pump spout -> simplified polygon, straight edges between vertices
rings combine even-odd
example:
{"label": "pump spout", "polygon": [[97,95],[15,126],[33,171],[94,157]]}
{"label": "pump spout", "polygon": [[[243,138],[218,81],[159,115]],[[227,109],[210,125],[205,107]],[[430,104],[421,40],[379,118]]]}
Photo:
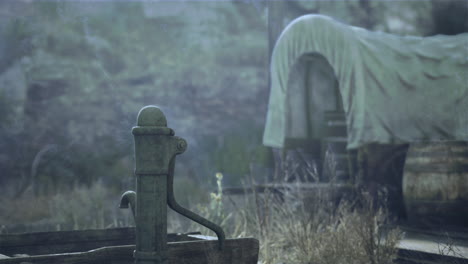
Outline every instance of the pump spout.
{"label": "pump spout", "polygon": [[133,191],[126,191],[121,197],[121,202],[120,200],[119,208],[129,208],[129,205],[132,211],[134,218],[135,219],[136,198],[136,193]]}

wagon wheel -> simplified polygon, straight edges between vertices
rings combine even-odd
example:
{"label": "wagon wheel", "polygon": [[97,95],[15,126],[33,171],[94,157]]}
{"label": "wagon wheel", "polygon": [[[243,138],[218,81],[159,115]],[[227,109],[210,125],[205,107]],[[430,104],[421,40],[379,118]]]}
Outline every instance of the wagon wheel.
{"label": "wagon wheel", "polygon": [[386,207],[389,211],[390,214],[395,216],[398,218],[404,218],[405,216],[402,187],[403,169],[405,160],[409,145],[405,144],[392,151],[388,154],[383,155],[377,162],[382,165],[376,170],[376,174],[382,179],[379,183],[378,191],[382,192],[383,197],[378,197],[378,205]]}

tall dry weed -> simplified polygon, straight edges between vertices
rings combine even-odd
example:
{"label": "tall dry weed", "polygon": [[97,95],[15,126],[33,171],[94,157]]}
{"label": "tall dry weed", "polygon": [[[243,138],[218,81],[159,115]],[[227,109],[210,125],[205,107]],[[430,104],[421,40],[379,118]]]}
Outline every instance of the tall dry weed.
{"label": "tall dry weed", "polygon": [[372,201],[367,195],[361,195],[358,201],[343,201],[337,205],[327,196],[322,197],[313,194],[314,201],[310,200],[310,194],[301,189],[301,182],[296,185],[292,184],[290,188],[282,191],[280,195],[272,189],[260,194],[253,189],[250,195],[245,196],[242,205],[234,206],[236,210],[233,216],[235,227],[228,232],[229,237],[241,237],[252,236],[260,239],[260,260],[264,264],[391,264],[396,256],[396,245],[400,237],[400,233],[397,229],[383,232],[382,226],[388,222],[388,218],[385,208],[374,208]]}

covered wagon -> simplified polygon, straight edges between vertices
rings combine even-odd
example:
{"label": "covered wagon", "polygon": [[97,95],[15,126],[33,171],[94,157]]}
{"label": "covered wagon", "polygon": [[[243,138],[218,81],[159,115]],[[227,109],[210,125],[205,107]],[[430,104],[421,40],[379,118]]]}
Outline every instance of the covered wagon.
{"label": "covered wagon", "polygon": [[[271,87],[268,111],[263,139],[264,145],[276,148],[288,148],[288,142],[313,142],[311,152],[322,153],[316,156],[323,165],[325,148],[332,146],[341,146],[342,150],[335,151],[349,160],[351,153],[359,153],[358,158],[350,159],[351,166],[343,166],[352,177],[344,178],[352,181],[373,185],[384,182],[390,189],[390,201],[402,204],[402,191],[404,191],[406,207],[415,213],[414,218],[426,217],[431,210],[437,214],[448,214],[448,218],[459,219],[458,223],[468,223],[468,101],[468,33],[451,36],[439,35],[427,37],[401,36],[367,30],[347,25],[322,15],[306,15],[293,20],[283,31],[274,47],[271,62]],[[395,162],[400,164],[395,176],[389,177],[387,173]],[[409,151],[411,159],[406,163],[402,186],[403,167],[407,151],[407,143],[411,145]],[[343,126],[339,133],[333,127],[338,125]],[[337,159],[338,163],[346,163]]]}

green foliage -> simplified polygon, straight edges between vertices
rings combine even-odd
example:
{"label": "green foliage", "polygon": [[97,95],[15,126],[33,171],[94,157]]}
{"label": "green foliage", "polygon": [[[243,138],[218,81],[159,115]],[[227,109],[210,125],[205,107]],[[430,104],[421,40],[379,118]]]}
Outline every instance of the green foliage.
{"label": "green foliage", "polygon": [[29,56],[32,52],[32,39],[33,31],[30,25],[26,19],[22,18],[15,18],[15,19],[6,24],[5,27],[4,39],[0,39],[3,43],[5,52],[4,51],[4,56],[0,61],[0,72],[3,72],[6,68],[10,66],[17,60],[24,56]]}
{"label": "green foliage", "polygon": [[[233,120],[224,124],[222,128],[236,126],[237,121],[252,118],[240,112],[246,107],[238,107],[252,96],[245,92],[266,87],[266,41],[258,37],[260,31],[265,29],[260,18],[250,18],[249,24],[239,19],[245,16],[238,11],[239,4],[225,3],[189,3],[185,9],[191,12],[193,6],[208,17],[184,16],[166,16],[146,17],[143,3],[105,2],[35,2],[29,5],[25,4],[27,17],[8,21],[8,39],[11,43],[6,48],[14,61],[24,57],[23,69],[28,79],[28,92],[24,105],[27,120],[18,120],[29,124],[27,128],[34,128],[34,134],[27,135],[29,144],[23,148],[28,155],[16,158],[23,164],[24,174],[29,175],[30,167],[35,156],[45,144],[56,144],[62,152],[66,151],[67,160],[57,156],[55,161],[40,164],[37,179],[61,179],[60,175],[70,175],[81,183],[87,184],[98,179],[118,177],[118,161],[130,155],[132,139],[129,130],[134,123],[134,116],[143,105],[149,104],[166,105],[179,116],[202,117],[210,124],[203,129],[208,131],[220,120]],[[241,175],[247,172],[248,160],[234,156],[246,154],[245,146],[235,146],[229,143],[232,162],[242,162],[238,167],[225,159],[220,162],[220,168]],[[15,52],[16,47],[23,41],[30,43],[28,53]],[[180,119],[182,127],[195,131],[192,124]],[[148,3],[157,9],[173,3]],[[249,144],[245,139],[235,138],[236,143]],[[125,168],[120,174],[126,174],[129,169]],[[261,25],[251,28],[252,22]],[[206,151],[205,157],[212,155]],[[259,113],[257,119],[264,115]]]}
{"label": "green foliage", "polygon": [[226,136],[223,146],[218,150],[213,153],[214,157],[214,165],[217,170],[230,175],[242,176],[248,173],[249,155],[248,145],[244,143],[244,138],[239,136],[233,135],[231,136]]}
{"label": "green foliage", "polygon": [[[250,122],[244,122],[237,128],[232,131],[219,136],[216,138],[212,137],[204,139],[206,146],[203,151],[210,153],[207,160],[209,163],[207,164],[211,169],[222,173],[225,175],[224,180],[227,185],[231,186],[235,185],[241,187],[241,183],[250,172],[250,162],[261,162],[260,159],[265,159],[264,154],[259,150],[263,148],[261,144],[262,128]],[[248,130],[244,128],[249,128]]]}
{"label": "green foliage", "polygon": [[0,116],[0,133],[3,132],[4,127],[6,127],[11,121],[11,117],[10,113],[12,112],[11,106],[8,101],[8,98],[5,96],[3,91],[1,89],[0,91],[0,113],[2,113]]}
{"label": "green foliage", "polygon": [[251,161],[262,166],[266,168],[273,168],[274,166],[274,157],[271,148],[262,145],[258,145],[253,152]]}
{"label": "green foliage", "polygon": [[228,224],[233,224],[228,222],[232,216],[234,212],[226,213],[226,212],[223,206],[223,188],[222,184],[223,178],[223,174],[218,172],[216,175],[217,188],[217,192],[210,193],[210,201],[209,206],[204,206],[200,204],[197,205],[198,209],[202,216],[219,225],[224,229],[228,227]]}

